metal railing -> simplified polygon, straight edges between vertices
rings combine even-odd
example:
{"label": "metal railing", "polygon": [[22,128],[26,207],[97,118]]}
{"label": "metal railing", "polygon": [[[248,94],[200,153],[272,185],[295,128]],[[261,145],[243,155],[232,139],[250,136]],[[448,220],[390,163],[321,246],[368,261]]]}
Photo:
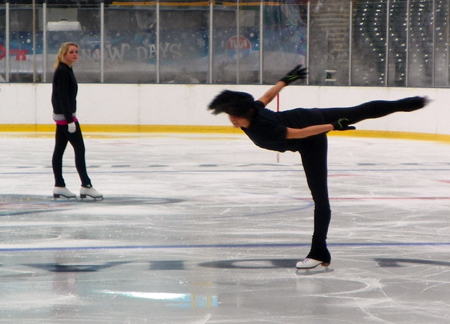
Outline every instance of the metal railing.
{"label": "metal railing", "polygon": [[61,42],[74,41],[80,45],[80,59],[75,68],[79,82],[137,83],[270,84],[276,81],[280,75],[297,64],[307,64],[309,72],[307,83],[313,85],[449,87],[449,0],[429,0],[289,1],[241,0],[219,1],[168,1],[147,2],[117,1],[50,2],[6,3],[0,6],[0,80],[6,82],[50,82],[52,73],[52,64]]}

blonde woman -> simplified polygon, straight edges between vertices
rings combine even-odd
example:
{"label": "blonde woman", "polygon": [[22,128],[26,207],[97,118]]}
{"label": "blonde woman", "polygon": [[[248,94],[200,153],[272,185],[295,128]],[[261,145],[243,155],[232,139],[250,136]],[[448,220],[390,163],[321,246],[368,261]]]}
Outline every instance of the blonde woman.
{"label": "blonde woman", "polygon": [[63,155],[69,141],[75,151],[75,162],[76,168],[81,180],[80,198],[91,197],[95,199],[102,199],[103,195],[93,188],[86,169],[85,154],[85,148],[80,126],[76,117],[76,99],[78,87],[76,79],[71,66],[78,60],[78,45],[71,42],[63,43],[59,51],[54,66],[55,71],[53,79],[52,95],[53,117],[56,124],[55,145],[52,160],[52,166],[55,179],[55,186],[53,192],[54,199],[62,196],[68,198],[76,198],[76,195],[66,188],[65,182],[62,173],[62,167]]}

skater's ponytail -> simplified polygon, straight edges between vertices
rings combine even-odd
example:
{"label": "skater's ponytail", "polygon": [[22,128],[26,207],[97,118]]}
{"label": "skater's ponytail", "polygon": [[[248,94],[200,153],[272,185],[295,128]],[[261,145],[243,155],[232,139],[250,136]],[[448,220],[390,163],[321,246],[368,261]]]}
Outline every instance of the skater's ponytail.
{"label": "skater's ponytail", "polygon": [[76,43],[72,42],[67,42],[62,44],[58,52],[55,62],[53,66],[54,70],[56,70],[60,63],[63,62],[63,58],[66,53],[67,55],[68,49],[69,51],[70,46],[74,46],[78,48],[78,46]]}

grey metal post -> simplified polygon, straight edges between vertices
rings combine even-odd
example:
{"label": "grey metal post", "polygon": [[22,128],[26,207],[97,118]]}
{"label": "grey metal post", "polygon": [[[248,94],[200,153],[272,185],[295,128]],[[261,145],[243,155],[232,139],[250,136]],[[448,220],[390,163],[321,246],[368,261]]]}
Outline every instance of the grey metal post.
{"label": "grey metal post", "polygon": [[[310,13],[310,1],[308,1],[307,6],[307,41],[306,60],[306,65],[309,70],[310,67],[309,63],[310,51],[310,18],[311,20]],[[306,82],[307,86],[309,83],[309,73],[307,75]]]}
{"label": "grey metal post", "polygon": [[37,79],[36,62],[36,13],[35,0],[33,0],[32,3],[32,36],[33,60],[33,83],[35,83]]}
{"label": "grey metal post", "polygon": [[157,1],[156,10],[156,83],[160,83],[160,5],[159,0]]}
{"label": "grey metal post", "polygon": [[6,27],[5,34],[6,32],[5,40],[6,44],[5,45],[6,56],[5,67],[5,81],[8,82],[10,81],[10,11],[9,2],[6,2],[6,11],[5,18],[6,22]]}
{"label": "grey metal post", "polygon": [[261,0],[260,5],[260,25],[259,54],[259,84],[263,84],[263,69],[264,49],[264,22],[263,18],[264,12],[264,0]]}
{"label": "grey metal post", "polygon": [[43,4],[43,54],[42,52],[43,58],[43,77],[42,81],[45,82],[47,81],[48,57],[47,59],[47,8],[46,1],[44,1]]}
{"label": "grey metal post", "polygon": [[105,34],[105,30],[104,9],[104,2],[101,2],[100,7],[100,82],[104,84],[104,53],[105,43],[104,38]]}
{"label": "grey metal post", "polygon": [[385,42],[386,40],[385,51],[385,75],[384,80],[386,88],[388,86],[389,68],[389,51],[390,27],[390,0],[387,0],[386,7],[386,11],[387,15],[386,20],[386,36]]}
{"label": "grey metal post", "polygon": [[[446,81],[447,87],[449,84],[449,66],[450,64],[449,55],[450,47],[449,49],[449,44],[447,41],[446,56]],[[449,11],[450,5],[450,0],[448,0],[447,3],[447,29],[446,36],[448,40],[448,38],[450,34],[450,15]]]}
{"label": "grey metal post", "polygon": [[213,31],[214,15],[213,17],[214,9],[214,5],[213,1],[210,0],[209,7],[209,52],[209,72],[208,77],[210,85],[212,82],[213,84],[213,57],[214,53],[213,48]]}
{"label": "grey metal post", "polygon": [[352,22],[352,18],[353,4],[351,0],[349,3],[350,7],[349,8],[349,61],[348,74],[349,72],[348,85],[351,86],[352,84],[352,39],[353,35]]}
{"label": "grey metal post", "polygon": [[405,65],[406,63],[405,72],[405,85],[408,86],[409,82],[409,51],[410,45],[409,47],[410,39],[410,0],[407,0],[407,21],[406,40],[406,60]]}
{"label": "grey metal post", "polygon": [[237,36],[236,49],[236,60],[237,58],[236,65],[236,83],[239,84],[240,80],[240,0],[237,0],[236,19]]}
{"label": "grey metal post", "polygon": [[436,75],[435,70],[436,63],[435,62],[435,44],[436,40],[435,37],[436,31],[435,29],[436,23],[435,24],[436,16],[435,14],[436,12],[435,0],[433,0],[432,7],[433,12],[432,27],[433,34],[432,37],[432,44],[433,42],[432,51],[432,87],[435,87],[435,79]]}

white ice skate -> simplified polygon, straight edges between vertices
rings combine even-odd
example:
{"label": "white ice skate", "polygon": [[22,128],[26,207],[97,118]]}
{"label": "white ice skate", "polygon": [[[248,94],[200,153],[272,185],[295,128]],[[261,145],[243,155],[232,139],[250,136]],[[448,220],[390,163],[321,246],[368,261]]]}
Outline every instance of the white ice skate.
{"label": "white ice skate", "polygon": [[302,270],[306,270],[315,268],[320,265],[327,267],[329,266],[329,263],[327,263],[313,259],[307,258],[302,261],[297,262],[296,267],[297,269]]}
{"label": "white ice skate", "polygon": [[76,195],[70,191],[65,187],[54,187],[53,192],[53,197],[56,199],[61,197],[62,196],[68,199],[76,199]]}
{"label": "white ice skate", "polygon": [[96,189],[91,186],[89,187],[81,187],[80,192],[80,198],[83,199],[87,197],[88,196],[96,200],[98,199],[102,200],[103,199],[103,195],[96,190]]}

